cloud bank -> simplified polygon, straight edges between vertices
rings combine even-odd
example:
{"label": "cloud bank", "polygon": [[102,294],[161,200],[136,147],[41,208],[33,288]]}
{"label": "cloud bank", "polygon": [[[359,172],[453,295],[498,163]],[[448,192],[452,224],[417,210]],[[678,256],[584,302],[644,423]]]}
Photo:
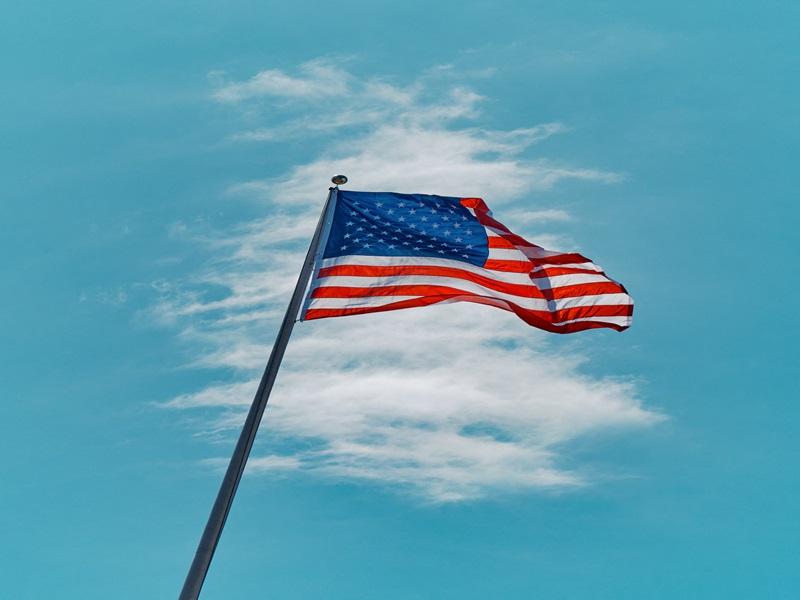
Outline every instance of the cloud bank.
{"label": "cloud bank", "polygon": [[[248,472],[281,471],[389,485],[437,503],[477,498],[502,490],[575,488],[597,476],[578,465],[564,468],[569,442],[589,433],[650,426],[664,417],[642,406],[633,382],[585,375],[580,369],[588,357],[558,351],[548,335],[526,326],[507,313],[478,305],[454,305],[298,324],[260,431],[260,442]],[[294,74],[270,68],[242,81],[220,81],[213,100],[234,110],[285,114],[279,125],[233,133],[233,143],[269,143],[304,132],[322,137],[324,151],[278,177],[241,182],[227,192],[264,201],[267,216],[210,239],[219,258],[163,296],[153,312],[198,350],[190,365],[195,368],[224,369],[233,379],[180,395],[162,403],[167,409],[202,412],[205,432],[234,434],[242,422],[295,280],[316,215],[307,205],[318,204],[332,174],[343,171],[361,188],[480,195],[505,208],[524,229],[571,219],[563,209],[522,204],[519,199],[572,178],[604,184],[619,180],[618,174],[528,157],[529,148],[567,130],[556,122],[506,132],[480,127],[482,97],[461,86],[440,89],[424,74],[405,88],[380,80],[360,78],[321,59],[299,66]],[[208,464],[217,465],[221,457],[209,457]]]}

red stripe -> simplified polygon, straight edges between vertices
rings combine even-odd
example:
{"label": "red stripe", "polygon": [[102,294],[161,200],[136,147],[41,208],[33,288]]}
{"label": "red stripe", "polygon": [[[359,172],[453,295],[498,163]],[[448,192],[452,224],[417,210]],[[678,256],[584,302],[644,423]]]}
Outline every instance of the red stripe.
{"label": "red stripe", "polygon": [[416,307],[426,306],[440,302],[448,297],[424,297],[422,298],[410,299],[375,307],[360,307],[333,309],[309,309],[304,316],[304,320],[309,320],[332,317],[353,315],[377,312],[381,312]]}
{"label": "red stripe", "polygon": [[623,286],[615,282],[610,281],[608,282],[600,282],[596,283],[580,284],[555,288],[548,290],[541,290],[545,298],[550,299],[558,299],[606,294],[627,293]]}
{"label": "red stripe", "polygon": [[526,240],[522,237],[512,232],[504,225],[487,214],[476,210],[476,218],[482,225],[490,227],[499,231],[495,231],[503,238],[512,243],[515,247],[541,248],[541,247]]}
{"label": "red stripe", "polygon": [[572,268],[561,268],[554,267],[550,268],[546,268],[532,272],[529,276],[533,279],[548,278],[562,275],[585,274],[600,275],[605,276],[605,272],[592,269]]}
{"label": "red stripe", "polygon": [[[381,296],[420,296],[443,295],[459,295],[472,292],[466,292],[460,289],[443,285],[418,284],[402,285],[397,285],[366,287],[332,286],[319,287],[314,289],[311,295],[312,298],[351,298]],[[513,292],[506,292],[520,297],[529,298],[545,299],[540,290],[531,286],[519,286],[519,291]]]}
{"label": "red stripe", "polygon": [[621,316],[629,316],[633,314],[633,305],[600,305],[596,306],[590,306],[574,307],[553,312],[554,317],[552,321],[558,322],[590,317]]}
{"label": "red stripe", "polygon": [[530,261],[523,261],[499,259],[487,259],[483,267],[484,269],[503,272],[528,273],[532,270],[533,266]]}
{"label": "red stripe", "polygon": [[517,249],[517,247],[510,241],[503,237],[492,236],[488,236],[488,248],[494,248]]}
{"label": "red stripe", "polygon": [[462,198],[460,201],[461,204],[467,208],[472,208],[478,211],[486,212],[489,210],[487,205],[485,203],[481,198]]}
{"label": "red stripe", "polygon": [[505,234],[514,235],[506,226],[501,223],[490,216],[487,212],[476,209],[476,217],[479,222],[483,225],[492,227],[496,229]]}
{"label": "red stripe", "polygon": [[502,238],[507,240],[512,243],[515,247],[522,248],[542,248],[538,246],[529,242],[520,236],[509,232],[506,233],[502,233]]}
{"label": "red stripe", "polygon": [[[426,296],[442,294],[461,294],[470,293],[456,288],[443,285],[411,284],[409,285],[397,285],[368,287],[328,286],[315,288],[311,293],[311,298],[341,298],[383,296]],[[594,284],[583,284],[545,290],[541,290],[533,286],[523,288],[518,292],[504,292],[524,298],[551,300],[607,294],[625,293],[624,287],[612,282],[602,282]]]}
{"label": "red stripe", "polygon": [[560,254],[538,258],[529,258],[530,262],[536,266],[552,265],[593,262],[587,258],[576,253],[570,253],[566,254]]}
{"label": "red stripe", "polygon": [[[481,224],[497,229],[500,237],[489,236],[489,247],[506,248],[532,248],[543,249],[539,246],[528,241],[518,235],[513,233],[504,225],[487,214],[476,210],[476,217]],[[548,264],[563,264],[585,262],[592,262],[591,260],[577,253],[566,253],[537,258],[529,257],[530,262],[537,266]]]}
{"label": "red stripe", "polygon": [[527,297],[538,298],[544,297],[534,285],[518,284],[501,281],[465,270],[449,267],[427,266],[376,266],[341,265],[320,269],[318,278],[340,276],[371,277],[378,277],[412,275],[446,277],[470,281],[496,291]]}
{"label": "red stripe", "polygon": [[[540,289],[533,284],[529,286],[518,284],[512,284],[500,282],[486,278],[481,281],[470,278],[479,276],[471,274],[467,277],[459,276],[454,278],[469,280],[496,291],[527,298],[551,300],[567,298],[620,293],[627,293],[623,286],[612,281],[572,285],[548,289]],[[312,293],[313,298],[322,297],[339,298],[381,296],[402,296],[465,293],[461,290],[444,285],[417,284],[365,287],[337,286],[328,286],[315,288]],[[368,269],[376,267],[349,267],[357,269],[363,268]]]}
{"label": "red stripe", "polygon": [[[310,320],[333,317],[380,312],[425,306],[456,298],[460,300],[490,305],[513,312],[529,324],[556,333],[568,333],[597,328],[610,328],[620,331],[628,328],[614,323],[599,321],[578,322],[559,325],[553,319],[553,315],[545,311],[534,311],[520,307],[513,303],[505,301],[462,293],[458,295],[448,295],[432,296],[410,299],[375,307],[363,307],[328,309],[309,309],[303,319]],[[566,309],[558,312],[563,314],[559,320],[570,320],[578,318],[613,316],[627,316],[632,315],[633,306],[624,306],[620,307],[593,307],[594,309],[611,310],[615,309],[622,314],[601,314],[597,312],[590,313],[586,312],[576,313],[574,309]]]}

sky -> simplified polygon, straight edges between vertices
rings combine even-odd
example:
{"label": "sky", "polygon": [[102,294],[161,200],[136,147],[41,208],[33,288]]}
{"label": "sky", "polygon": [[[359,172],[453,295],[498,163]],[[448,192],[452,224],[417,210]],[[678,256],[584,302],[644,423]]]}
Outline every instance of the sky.
{"label": "sky", "polygon": [[201,598],[253,598],[794,598],[800,595],[798,409],[794,381],[797,284],[785,275],[794,249],[800,51],[797,6],[789,2],[417,2],[231,2],[19,3],[5,7],[0,27],[0,170],[1,380],[0,427],[0,598],[176,598],[289,297],[332,174],[345,173],[349,189],[482,197],[508,227],[547,248],[581,251],[626,285],[637,304],[633,325],[627,332],[593,331],[561,337],[532,329],[506,312],[467,303],[298,324]]}

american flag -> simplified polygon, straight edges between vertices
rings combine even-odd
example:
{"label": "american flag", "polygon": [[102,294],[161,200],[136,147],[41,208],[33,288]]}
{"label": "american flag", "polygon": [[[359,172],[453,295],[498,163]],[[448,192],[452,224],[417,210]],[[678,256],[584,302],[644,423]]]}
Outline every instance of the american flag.
{"label": "american flag", "polygon": [[513,312],[530,325],[556,333],[567,333],[593,328],[626,329],[632,321],[633,301],[622,285],[609,278],[599,266],[579,254],[548,251],[516,235],[494,218],[482,199],[412,194],[361,192],[340,190],[335,194],[332,217],[325,227],[312,278],[301,315],[302,320],[369,313],[459,301],[467,301],[494,306]]}

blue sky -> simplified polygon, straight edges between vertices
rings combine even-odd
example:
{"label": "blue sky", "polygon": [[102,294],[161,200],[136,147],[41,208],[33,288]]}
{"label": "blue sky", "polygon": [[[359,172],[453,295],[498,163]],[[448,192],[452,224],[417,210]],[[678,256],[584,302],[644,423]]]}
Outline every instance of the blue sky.
{"label": "blue sky", "polygon": [[354,188],[483,197],[506,224],[545,246],[580,249],[625,284],[638,303],[633,327],[623,334],[599,331],[561,337],[539,333],[499,310],[458,305],[298,325],[202,598],[216,598],[796,598],[800,591],[798,564],[798,411],[793,373],[797,324],[787,263],[793,259],[798,135],[798,9],[790,3],[493,2],[373,3],[140,2],[123,5],[80,2],[9,5],[0,24],[0,114],[2,319],[0,509],[2,598],[176,598],[263,362],[331,174],[345,172]]}

